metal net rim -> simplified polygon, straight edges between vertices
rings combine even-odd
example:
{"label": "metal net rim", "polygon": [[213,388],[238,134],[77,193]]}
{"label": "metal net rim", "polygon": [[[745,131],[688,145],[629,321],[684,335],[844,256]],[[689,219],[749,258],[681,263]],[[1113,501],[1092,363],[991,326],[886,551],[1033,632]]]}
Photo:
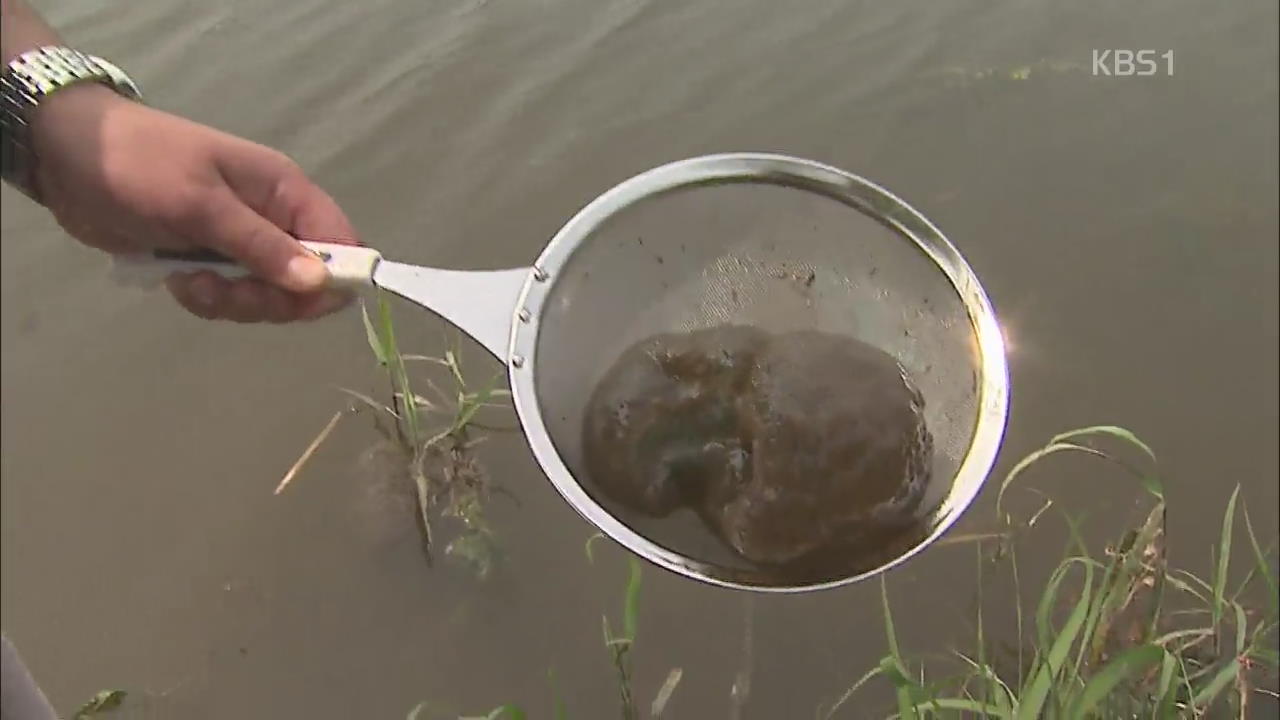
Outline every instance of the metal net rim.
{"label": "metal net rim", "polygon": [[[766,592],[803,592],[844,586],[875,575],[905,562],[946,532],[976,498],[994,464],[1006,426],[1009,401],[1009,382],[1003,335],[990,300],[970,266],[950,241],[923,215],[887,189],[850,172],[814,161],[780,154],[737,152],[703,156],[672,162],[634,176],[598,196],[561,227],[541,253],[518,298],[506,359],[513,402],[535,458],[559,494],[585,519],[615,541],[654,564],[687,577],[723,587]],[[945,499],[934,515],[931,532],[892,559],[855,575],[799,585],[781,583],[765,571],[725,567],[689,558],[635,532],[597,503],[576,479],[555,446],[543,417],[544,408],[537,391],[538,343],[543,317],[561,271],[592,234],[617,214],[636,204],[678,190],[722,184],[754,184],[777,185],[821,194],[851,207],[886,226],[921,250],[944,274],[964,306],[972,327],[979,367],[977,413],[972,439]]]}

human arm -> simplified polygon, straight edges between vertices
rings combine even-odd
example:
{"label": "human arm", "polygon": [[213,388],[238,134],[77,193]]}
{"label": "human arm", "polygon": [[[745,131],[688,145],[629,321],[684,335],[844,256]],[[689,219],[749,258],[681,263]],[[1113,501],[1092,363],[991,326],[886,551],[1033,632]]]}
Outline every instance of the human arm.
{"label": "human arm", "polygon": [[[171,278],[167,286],[176,299],[196,316],[244,321],[285,321],[316,317],[344,305],[347,297],[324,290],[329,278],[322,262],[290,236],[355,239],[355,230],[337,204],[290,159],[274,150],[130,100],[99,83],[85,83],[57,90],[43,99],[30,118],[31,144],[38,159],[34,181],[39,198],[68,233],[87,245],[113,253],[169,249],[210,248],[231,257],[252,270],[254,277],[232,281],[207,272]],[[3,54],[6,61],[36,47],[62,44],[56,33],[23,0],[0,0],[3,5]]]}

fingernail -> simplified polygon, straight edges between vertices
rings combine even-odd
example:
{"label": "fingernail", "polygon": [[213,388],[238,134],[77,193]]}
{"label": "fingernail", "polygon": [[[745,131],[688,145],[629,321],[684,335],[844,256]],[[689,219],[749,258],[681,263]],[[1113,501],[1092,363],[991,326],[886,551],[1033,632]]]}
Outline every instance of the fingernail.
{"label": "fingernail", "polygon": [[289,261],[287,267],[287,272],[295,285],[293,289],[304,292],[316,289],[325,285],[330,277],[323,261],[311,254],[297,255]]}

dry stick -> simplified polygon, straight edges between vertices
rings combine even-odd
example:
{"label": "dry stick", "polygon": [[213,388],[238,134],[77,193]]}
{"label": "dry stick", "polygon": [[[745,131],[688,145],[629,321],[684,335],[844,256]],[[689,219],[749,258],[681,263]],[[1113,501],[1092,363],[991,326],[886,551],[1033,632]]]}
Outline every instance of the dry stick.
{"label": "dry stick", "polygon": [[273,494],[278,495],[283,491],[332,431],[344,413],[340,411],[334,415],[323,429],[315,438],[281,480]]}

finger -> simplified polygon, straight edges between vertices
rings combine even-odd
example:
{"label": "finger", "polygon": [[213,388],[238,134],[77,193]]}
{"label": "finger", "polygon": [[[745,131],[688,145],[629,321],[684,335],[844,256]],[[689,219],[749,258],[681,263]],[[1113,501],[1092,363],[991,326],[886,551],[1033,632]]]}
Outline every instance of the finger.
{"label": "finger", "polygon": [[353,296],[349,293],[338,291],[326,291],[321,293],[294,297],[296,318],[302,320],[313,320],[338,311],[344,308],[352,302]]}
{"label": "finger", "polygon": [[229,283],[224,279],[209,271],[202,271],[194,273],[175,273],[166,279],[166,287],[178,303],[189,312],[198,317],[209,320],[219,319],[219,308],[224,305]]}
{"label": "finger", "polygon": [[266,321],[280,323],[292,320],[296,314],[293,301],[283,290],[254,279],[243,279],[231,283],[225,304],[219,309],[219,316],[232,321],[246,323],[254,323]]}
{"label": "finger", "polygon": [[243,203],[229,191],[212,194],[205,209],[203,233],[194,239],[237,260],[259,278],[284,289],[300,293],[316,292],[323,288],[330,277],[322,260],[304,248],[284,231]]}
{"label": "finger", "polygon": [[265,296],[265,307],[264,320],[274,323],[285,323],[297,320],[299,315],[297,297],[293,294],[271,285],[262,282],[261,286]]}
{"label": "finger", "polygon": [[218,157],[219,170],[227,184],[244,202],[277,225],[306,240],[358,242],[356,232],[350,221],[333,198],[311,180],[300,167],[285,155],[252,143],[243,143],[230,147]]}

